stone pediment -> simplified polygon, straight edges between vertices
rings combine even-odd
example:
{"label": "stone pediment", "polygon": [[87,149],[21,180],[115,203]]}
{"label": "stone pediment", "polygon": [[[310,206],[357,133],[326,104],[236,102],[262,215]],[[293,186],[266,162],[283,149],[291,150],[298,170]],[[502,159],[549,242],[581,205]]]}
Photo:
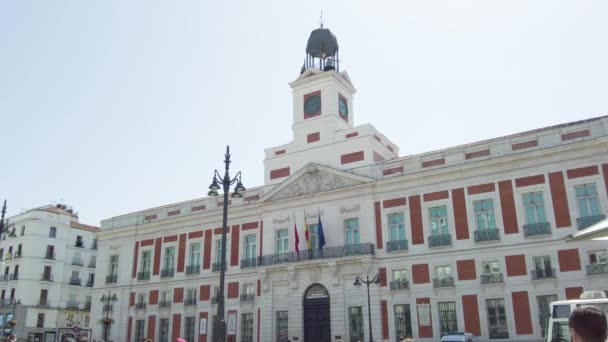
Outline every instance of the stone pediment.
{"label": "stone pediment", "polygon": [[315,164],[309,164],[298,172],[287,179],[261,199],[261,201],[272,201],[315,194],[365,184],[373,181],[373,179],[357,175]]}

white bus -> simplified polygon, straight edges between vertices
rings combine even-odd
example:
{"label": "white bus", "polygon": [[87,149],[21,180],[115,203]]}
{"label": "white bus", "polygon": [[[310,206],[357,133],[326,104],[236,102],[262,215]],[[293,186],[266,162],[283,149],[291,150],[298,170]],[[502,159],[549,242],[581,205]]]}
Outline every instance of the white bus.
{"label": "white bus", "polygon": [[606,313],[608,316],[608,300],[603,292],[587,292],[582,294],[580,299],[552,302],[550,306],[551,314],[549,321],[547,338],[547,342],[570,342],[570,337],[568,323],[569,316],[574,309],[580,306],[594,306]]}

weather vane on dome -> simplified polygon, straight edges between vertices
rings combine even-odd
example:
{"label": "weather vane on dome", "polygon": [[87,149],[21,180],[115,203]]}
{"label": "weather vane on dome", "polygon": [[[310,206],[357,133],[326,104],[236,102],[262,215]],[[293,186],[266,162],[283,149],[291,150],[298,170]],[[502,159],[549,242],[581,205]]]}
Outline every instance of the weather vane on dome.
{"label": "weather vane on dome", "polygon": [[323,11],[321,11],[320,14],[320,27],[323,28]]}

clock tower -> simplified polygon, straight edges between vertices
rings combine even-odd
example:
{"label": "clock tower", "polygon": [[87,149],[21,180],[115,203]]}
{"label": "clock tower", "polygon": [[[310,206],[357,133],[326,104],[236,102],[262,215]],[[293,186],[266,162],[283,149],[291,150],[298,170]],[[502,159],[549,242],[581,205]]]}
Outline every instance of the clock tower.
{"label": "clock tower", "polygon": [[288,144],[266,150],[266,158],[264,162],[266,171],[265,184],[278,183],[308,164],[316,163],[340,169],[348,169],[365,166],[398,156],[398,148],[385,138],[370,125],[354,126],[353,96],[356,91],[346,71],[340,71],[339,48],[337,39],[330,30],[322,26],[312,31],[307,43],[305,60],[298,78],[289,84],[292,89],[293,101],[293,141]]}

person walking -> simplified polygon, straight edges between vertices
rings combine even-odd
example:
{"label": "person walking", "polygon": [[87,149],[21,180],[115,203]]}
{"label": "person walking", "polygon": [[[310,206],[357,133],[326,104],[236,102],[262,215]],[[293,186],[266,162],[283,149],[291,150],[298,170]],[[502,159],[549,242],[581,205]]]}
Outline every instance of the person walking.
{"label": "person walking", "polygon": [[604,312],[593,306],[582,306],[573,310],[569,318],[568,324],[570,331],[571,342],[605,342],[608,337],[608,321]]}

